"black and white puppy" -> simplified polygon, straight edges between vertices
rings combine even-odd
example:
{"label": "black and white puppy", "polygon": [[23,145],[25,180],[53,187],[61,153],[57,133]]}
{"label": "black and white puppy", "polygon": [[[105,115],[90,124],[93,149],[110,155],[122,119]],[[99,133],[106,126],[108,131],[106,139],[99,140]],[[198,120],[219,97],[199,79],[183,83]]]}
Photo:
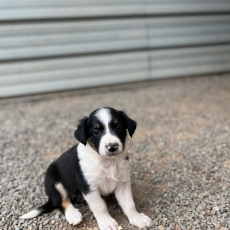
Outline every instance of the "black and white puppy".
{"label": "black and white puppy", "polygon": [[137,212],[132,196],[131,187],[128,156],[124,153],[127,130],[130,136],[134,134],[136,127],[136,122],[128,117],[125,113],[108,107],[104,107],[93,111],[89,116],[81,119],[77,129],[74,134],[76,138],[80,143],[61,155],[57,160],[50,165],[47,171],[45,181],[45,191],[49,198],[47,203],[37,209],[26,214],[20,217],[26,219],[35,217],[43,213],[52,211],[54,209],[59,208],[64,214],[69,224],[75,225],[82,221],[82,214],[75,208],[71,202],[73,198],[82,195],[88,204],[94,215],[98,223],[100,230],[117,230],[118,223],[109,215],[105,202],[101,196],[107,195],[111,193],[115,194],[116,199],[132,225],[142,228],[146,226],[150,226],[151,220],[149,217],[142,213]]}

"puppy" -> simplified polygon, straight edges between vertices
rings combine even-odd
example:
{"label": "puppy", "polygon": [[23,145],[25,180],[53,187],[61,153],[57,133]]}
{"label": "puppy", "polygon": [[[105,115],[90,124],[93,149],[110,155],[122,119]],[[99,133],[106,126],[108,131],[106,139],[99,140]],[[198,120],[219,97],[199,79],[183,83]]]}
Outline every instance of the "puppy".
{"label": "puppy", "polygon": [[149,217],[142,213],[137,212],[132,196],[131,187],[128,156],[124,153],[127,131],[132,138],[136,128],[136,122],[128,117],[125,113],[108,107],[104,107],[93,111],[89,116],[82,119],[79,124],[74,134],[76,139],[81,143],[74,146],[64,153],[54,162],[48,168],[45,179],[45,190],[49,199],[46,203],[37,209],[30,212],[19,218],[26,219],[32,218],[57,208],[63,212],[69,224],[75,225],[82,221],[82,214],[73,205],[71,201],[76,197],[83,196],[85,200],[88,204],[96,219],[100,230],[117,230],[118,224],[109,214],[105,202],[101,196],[109,195],[110,193],[114,193],[117,200],[123,211],[127,216],[131,224],[140,228],[150,226],[151,220]]}

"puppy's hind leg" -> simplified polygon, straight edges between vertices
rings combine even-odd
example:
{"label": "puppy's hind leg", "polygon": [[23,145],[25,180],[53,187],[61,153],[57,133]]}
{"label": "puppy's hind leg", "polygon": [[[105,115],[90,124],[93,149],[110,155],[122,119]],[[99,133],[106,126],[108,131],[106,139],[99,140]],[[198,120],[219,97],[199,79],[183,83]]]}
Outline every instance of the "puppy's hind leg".
{"label": "puppy's hind leg", "polygon": [[66,220],[67,220],[69,224],[71,224],[75,225],[81,222],[82,220],[82,215],[79,211],[79,210],[75,208],[72,204],[64,187],[61,182],[55,184],[55,187],[61,196],[61,204],[59,204],[59,209],[65,214]]}
{"label": "puppy's hind leg", "polygon": [[66,219],[67,220],[69,224],[71,224],[75,225],[81,222],[82,220],[82,215],[79,211],[79,210],[74,207],[68,198],[66,199],[62,202],[63,213],[64,212]]}
{"label": "puppy's hind leg", "polygon": [[54,207],[60,209],[64,214],[69,224],[77,225],[82,219],[82,216],[78,209],[75,209],[70,201],[69,196],[66,190],[61,182],[58,171],[55,164],[51,164],[48,169],[47,172],[45,182],[45,189],[48,196],[52,201]]}

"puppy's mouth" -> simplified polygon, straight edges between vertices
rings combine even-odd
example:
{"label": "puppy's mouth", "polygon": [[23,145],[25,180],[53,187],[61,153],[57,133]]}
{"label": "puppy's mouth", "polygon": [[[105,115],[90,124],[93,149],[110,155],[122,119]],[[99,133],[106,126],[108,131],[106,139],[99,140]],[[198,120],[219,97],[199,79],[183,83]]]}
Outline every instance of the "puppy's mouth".
{"label": "puppy's mouth", "polygon": [[106,152],[106,156],[111,157],[115,157],[121,153],[120,151],[111,152],[107,151]]}
{"label": "puppy's mouth", "polygon": [[108,159],[116,159],[119,155],[120,157],[121,152],[114,154],[110,154],[102,155],[103,158]]}

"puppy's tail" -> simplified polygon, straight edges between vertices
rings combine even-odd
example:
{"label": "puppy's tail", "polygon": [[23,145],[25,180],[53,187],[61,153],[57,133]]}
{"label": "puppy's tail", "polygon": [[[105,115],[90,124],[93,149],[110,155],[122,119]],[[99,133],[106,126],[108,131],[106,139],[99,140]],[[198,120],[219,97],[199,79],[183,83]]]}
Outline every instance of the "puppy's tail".
{"label": "puppy's tail", "polygon": [[38,208],[27,213],[21,216],[20,215],[20,219],[30,219],[38,216],[44,213],[50,212],[54,209],[55,209],[53,205],[51,200],[49,198],[48,202]]}

